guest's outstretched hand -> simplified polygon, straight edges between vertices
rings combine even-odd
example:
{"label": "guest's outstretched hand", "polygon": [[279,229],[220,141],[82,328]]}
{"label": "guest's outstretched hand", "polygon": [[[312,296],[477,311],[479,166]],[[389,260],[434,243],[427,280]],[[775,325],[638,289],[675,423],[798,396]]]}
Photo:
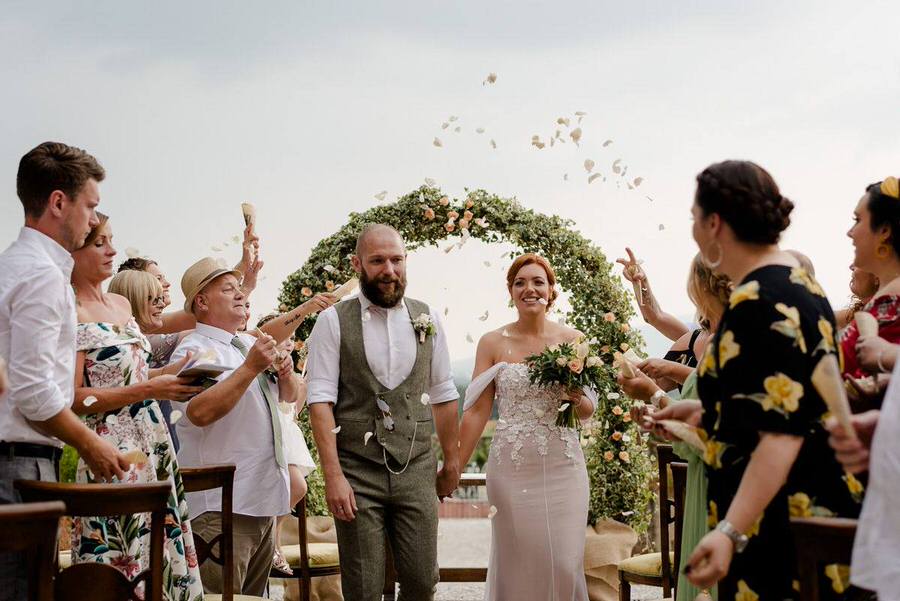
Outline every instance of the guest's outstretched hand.
{"label": "guest's outstretched hand", "polygon": [[685,572],[690,582],[700,588],[710,588],[727,575],[734,551],[734,544],[728,536],[721,532],[714,530],[705,535],[697,545],[687,561]]}
{"label": "guest's outstretched hand", "polygon": [[646,280],[646,275],[635,256],[633,252],[630,248],[626,247],[627,259],[623,258],[616,259],[616,262],[624,266],[623,275],[629,282],[633,283],[638,282],[642,282]]}
{"label": "guest's outstretched hand", "polygon": [[619,385],[630,398],[648,401],[659,388],[655,381],[640,370],[634,367],[635,377],[629,378],[620,371],[617,377],[617,381]]}
{"label": "guest's outstretched hand", "polygon": [[851,415],[851,423],[855,436],[845,431],[835,418],[831,417],[824,424],[829,433],[829,444],[835,451],[836,457],[846,471],[855,474],[867,471],[869,466],[871,444],[881,412],[876,409],[859,414]]}

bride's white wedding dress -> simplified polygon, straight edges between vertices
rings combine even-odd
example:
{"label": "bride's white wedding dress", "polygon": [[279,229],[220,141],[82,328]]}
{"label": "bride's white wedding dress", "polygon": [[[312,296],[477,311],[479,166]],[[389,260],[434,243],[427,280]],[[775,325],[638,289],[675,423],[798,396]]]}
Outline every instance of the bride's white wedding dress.
{"label": "bride's white wedding dress", "polygon": [[[497,509],[492,521],[492,544],[485,593],[487,601],[588,601],[583,563],[589,492],[586,468],[577,430],[555,426],[563,388],[542,388],[529,383],[528,368],[524,364],[503,362],[494,365],[473,380],[467,390],[465,408],[469,407],[492,381],[496,381],[495,394],[499,415],[487,463],[487,490],[490,503]],[[596,407],[596,396],[588,395]]]}

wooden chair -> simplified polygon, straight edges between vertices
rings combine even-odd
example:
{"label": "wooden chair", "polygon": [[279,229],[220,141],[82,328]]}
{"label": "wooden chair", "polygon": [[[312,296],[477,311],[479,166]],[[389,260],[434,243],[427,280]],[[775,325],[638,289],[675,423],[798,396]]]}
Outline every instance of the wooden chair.
{"label": "wooden chair", "polygon": [[18,480],[14,484],[23,499],[28,502],[62,501],[65,505],[67,515],[78,517],[101,516],[116,516],[149,512],[151,516],[150,566],[131,581],[121,572],[110,565],[98,563],[78,563],[59,572],[55,577],[54,594],[55,601],[80,601],[84,599],[95,601],[108,601],[139,600],[135,590],[142,581],[145,587],[144,596],[145,601],[162,601],[162,579],[164,532],[167,503],[171,488],[168,482],[137,484],[66,484],[50,482]]}
{"label": "wooden chair", "polygon": [[337,543],[312,543],[308,541],[306,506],[305,496],[294,509],[298,520],[298,528],[299,544],[282,546],[282,551],[293,572],[293,576],[273,569],[269,577],[299,580],[302,601],[309,601],[312,578],[341,574]]}
{"label": "wooden chair", "polygon": [[34,601],[53,601],[54,558],[60,517],[65,514],[65,504],[58,501],[51,502],[0,505],[0,552],[22,552],[27,554],[27,566],[29,578],[29,600]]}
{"label": "wooden chair", "polygon": [[856,519],[811,517],[809,518],[791,518],[791,528],[796,549],[800,584],[800,601],[819,601],[819,583],[825,566],[831,564],[843,564],[849,567],[857,524]]}
{"label": "wooden chair", "polygon": [[[618,566],[619,582],[619,601],[630,601],[631,583],[662,587],[664,597],[672,596],[677,579],[676,569],[679,564],[686,481],[687,464],[679,461],[670,445],[661,444],[657,447],[659,479],[660,552],[637,555],[620,562]],[[670,551],[669,532],[669,525],[674,525],[675,532],[674,549]],[[670,468],[672,473],[674,499],[669,498],[668,489]]]}
{"label": "wooden chair", "polygon": [[211,540],[207,542],[194,531],[193,536],[199,565],[208,560],[222,566],[223,572],[222,580],[223,594],[204,594],[205,601],[265,601],[265,598],[248,595],[234,594],[233,517],[233,481],[236,468],[232,463],[193,468],[181,468],[180,472],[185,492],[196,492],[221,488],[221,513],[222,531]]}

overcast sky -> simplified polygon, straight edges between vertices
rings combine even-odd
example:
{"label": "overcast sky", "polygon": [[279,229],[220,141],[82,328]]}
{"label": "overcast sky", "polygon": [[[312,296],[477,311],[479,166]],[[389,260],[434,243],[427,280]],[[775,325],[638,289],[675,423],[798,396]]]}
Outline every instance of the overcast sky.
{"label": "overcast sky", "polygon": [[[629,244],[639,252],[665,307],[685,317],[692,311],[683,286],[692,253],[689,214],[695,175],[709,163],[728,158],[751,158],[769,169],[797,207],[785,243],[809,254],[834,305],[845,303],[852,250],[845,234],[853,207],[866,184],[900,172],[900,6],[895,2],[486,2],[188,2],[122,3],[5,2],[0,18],[0,76],[4,117],[0,122],[0,181],[7,182],[0,200],[0,247],[14,239],[22,220],[14,183],[19,157],[42,140],[57,139],[89,150],[107,167],[100,208],[109,214],[120,253],[128,246],[156,259],[177,287],[184,268],[204,254],[238,260],[234,244],[212,251],[241,231],[240,202],[256,203],[266,265],[253,313],[273,309],[282,279],[303,263],[312,245],[342,227],[349,211],[362,211],[378,202],[373,195],[387,189],[389,201],[433,178],[450,195],[463,196],[466,186],[518,198],[527,208],[568,217],[613,259]],[[499,248],[472,243],[458,252],[422,251],[410,257],[409,294],[450,310],[447,319],[453,356],[462,359],[475,350],[466,340],[509,320]],[[538,149],[529,144],[535,133],[546,142],[558,117],[584,111],[582,142]],[[616,184],[610,167],[616,158],[628,166],[627,179],[645,178],[635,191]],[[609,179],[587,184],[586,157]],[[499,75],[495,85],[481,85],[489,71]],[[446,131],[440,125],[452,115],[459,119]]]}

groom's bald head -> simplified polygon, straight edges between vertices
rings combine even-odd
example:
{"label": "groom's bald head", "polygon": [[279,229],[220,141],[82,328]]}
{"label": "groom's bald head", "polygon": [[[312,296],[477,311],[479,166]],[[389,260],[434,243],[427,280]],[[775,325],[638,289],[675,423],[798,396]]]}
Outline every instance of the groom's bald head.
{"label": "groom's bald head", "polygon": [[376,223],[372,223],[365,226],[357,238],[356,244],[355,253],[361,260],[368,251],[370,247],[378,247],[399,245],[405,255],[405,243],[401,235],[396,229],[389,225]]}

